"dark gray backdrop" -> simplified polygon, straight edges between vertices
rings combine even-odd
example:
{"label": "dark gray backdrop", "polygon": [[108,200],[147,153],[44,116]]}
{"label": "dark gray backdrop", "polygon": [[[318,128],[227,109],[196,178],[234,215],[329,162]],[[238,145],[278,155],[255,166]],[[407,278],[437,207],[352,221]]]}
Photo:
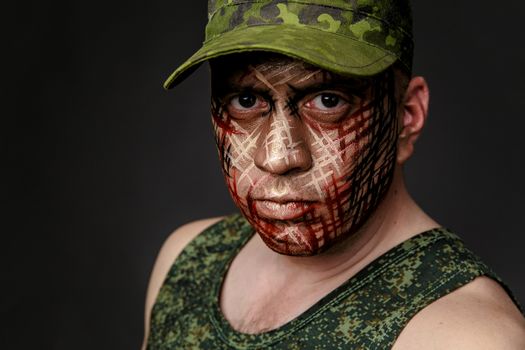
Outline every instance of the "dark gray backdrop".
{"label": "dark gray backdrop", "polygon": [[[233,207],[223,185],[208,119],[208,70],[202,69],[169,94],[160,85],[169,72],[200,46],[206,15],[206,1],[30,1],[3,7],[2,31],[8,37],[4,42],[2,144],[7,153],[6,180],[2,189],[7,206],[2,233],[2,284],[0,349],[137,349],[141,343],[143,303],[149,274],[161,243],[174,228],[190,220],[233,212]],[[426,76],[431,87],[431,111],[427,126],[407,171],[409,187],[421,205],[444,225],[456,231],[506,280],[523,303],[525,298],[522,219],[525,171],[523,167],[525,87],[525,42],[522,36],[522,17],[525,5],[519,1],[501,3],[475,1],[435,2],[414,0],[416,37],[415,72]]]}

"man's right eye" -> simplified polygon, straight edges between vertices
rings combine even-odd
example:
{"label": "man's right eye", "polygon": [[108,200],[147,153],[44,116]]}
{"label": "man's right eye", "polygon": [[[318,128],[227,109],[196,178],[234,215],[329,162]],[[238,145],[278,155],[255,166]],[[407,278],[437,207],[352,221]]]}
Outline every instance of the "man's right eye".
{"label": "man's right eye", "polygon": [[269,104],[267,100],[258,95],[251,93],[247,92],[237,94],[229,98],[229,102],[227,106],[227,110],[231,117],[235,119],[250,119],[266,112],[269,108]]}
{"label": "man's right eye", "polygon": [[232,99],[232,103],[234,107],[242,109],[243,108],[248,109],[255,106],[256,102],[257,102],[257,98],[255,95],[251,94],[242,94],[237,96]]}
{"label": "man's right eye", "polygon": [[263,108],[266,108],[267,104],[264,100],[257,96],[251,93],[242,93],[235,96],[230,100],[231,107],[239,111],[245,111]]}

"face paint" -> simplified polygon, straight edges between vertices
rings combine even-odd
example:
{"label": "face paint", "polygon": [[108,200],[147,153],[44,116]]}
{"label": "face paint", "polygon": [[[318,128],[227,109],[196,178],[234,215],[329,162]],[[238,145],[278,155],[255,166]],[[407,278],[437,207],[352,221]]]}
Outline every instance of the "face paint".
{"label": "face paint", "polygon": [[358,230],[377,206],[386,192],[392,179],[395,162],[397,134],[397,122],[393,71],[388,71],[381,76],[359,80],[339,77],[296,60],[283,58],[276,61],[235,68],[218,64],[212,66],[213,78],[212,117],[219,154],[228,187],[234,201],[267,245],[276,252],[289,255],[313,255],[321,252],[340,240],[350,236]]}

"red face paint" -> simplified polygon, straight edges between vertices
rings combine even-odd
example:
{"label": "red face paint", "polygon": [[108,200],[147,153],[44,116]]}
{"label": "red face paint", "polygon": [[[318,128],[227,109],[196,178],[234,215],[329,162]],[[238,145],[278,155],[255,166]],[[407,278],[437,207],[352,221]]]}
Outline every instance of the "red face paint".
{"label": "red face paint", "polygon": [[267,245],[276,252],[289,255],[314,255],[328,248],[338,241],[355,233],[377,206],[390,184],[394,169],[397,133],[392,74],[366,80],[344,79],[294,60],[284,59],[278,62],[250,66],[243,69],[211,66],[214,73],[212,111],[215,134],[227,184],[234,201]]}

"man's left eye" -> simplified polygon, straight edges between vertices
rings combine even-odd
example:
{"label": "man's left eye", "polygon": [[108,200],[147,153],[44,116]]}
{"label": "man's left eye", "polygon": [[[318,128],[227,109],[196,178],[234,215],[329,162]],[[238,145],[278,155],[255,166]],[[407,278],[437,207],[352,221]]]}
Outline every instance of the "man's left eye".
{"label": "man's left eye", "polygon": [[307,103],[307,107],[327,111],[331,110],[336,109],[344,105],[345,101],[339,96],[335,94],[331,93],[323,93],[318,95],[308,102]]}

